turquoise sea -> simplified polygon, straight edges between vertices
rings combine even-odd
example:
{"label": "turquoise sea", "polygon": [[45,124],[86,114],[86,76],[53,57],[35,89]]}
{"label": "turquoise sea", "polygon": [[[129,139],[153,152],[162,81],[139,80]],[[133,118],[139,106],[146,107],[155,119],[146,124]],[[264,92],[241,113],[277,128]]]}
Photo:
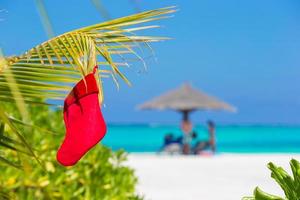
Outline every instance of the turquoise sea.
{"label": "turquoise sea", "polygon": [[[223,152],[230,153],[295,153],[300,152],[300,126],[268,125],[225,125],[221,126],[218,126],[216,130],[217,144],[217,151],[221,153]],[[160,148],[162,146],[164,135],[168,133],[172,133],[178,136],[181,134],[179,127],[174,125],[108,125],[108,131],[102,143],[107,146],[112,148],[113,150],[124,149],[129,152],[157,152]],[[198,126],[195,129],[198,135],[198,140],[204,140],[208,138],[206,127]]]}

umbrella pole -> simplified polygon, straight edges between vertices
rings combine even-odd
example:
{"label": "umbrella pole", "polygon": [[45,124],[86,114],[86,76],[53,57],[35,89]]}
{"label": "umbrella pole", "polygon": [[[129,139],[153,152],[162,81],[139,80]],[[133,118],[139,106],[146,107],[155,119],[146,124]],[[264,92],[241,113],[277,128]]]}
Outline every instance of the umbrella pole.
{"label": "umbrella pole", "polygon": [[182,131],[185,133],[190,133],[192,130],[192,126],[193,126],[190,120],[189,115],[191,111],[189,110],[184,110],[182,111],[183,117],[181,127]]}
{"label": "umbrella pole", "polygon": [[192,129],[192,125],[189,119],[189,115],[190,111],[186,110],[182,110],[183,118],[182,122],[181,127],[183,134],[183,140],[182,153],[186,155],[190,154],[191,152],[191,148],[189,140]]}
{"label": "umbrella pole", "polygon": [[189,111],[185,110],[183,112],[182,110],[183,116],[183,121],[189,121]]}

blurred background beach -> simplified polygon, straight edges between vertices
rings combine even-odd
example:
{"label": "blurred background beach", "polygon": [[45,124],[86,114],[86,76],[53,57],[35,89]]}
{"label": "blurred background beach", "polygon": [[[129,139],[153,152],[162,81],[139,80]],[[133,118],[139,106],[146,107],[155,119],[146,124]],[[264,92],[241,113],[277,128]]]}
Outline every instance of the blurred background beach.
{"label": "blurred background beach", "polygon": [[[93,4],[87,4],[85,0],[67,1],[44,1],[54,29],[57,34],[76,28],[141,11],[172,5],[177,5],[179,10],[172,19],[156,22],[164,28],[157,30],[152,30],[151,34],[172,37],[172,40],[151,44],[155,52],[155,57],[145,54],[144,59],[147,64],[147,70],[143,69],[141,62],[124,70],[134,86],[128,87],[121,82],[118,93],[111,80],[104,80],[104,103],[103,112],[108,124],[108,132],[102,143],[114,150],[123,149],[130,153],[128,164],[135,169],[139,178],[139,193],[144,194],[147,199],[159,200],[194,199],[235,199],[251,193],[255,186],[260,185],[278,194],[283,194],[269,178],[269,173],[265,166],[271,160],[286,167],[291,157],[300,158],[300,97],[299,93],[300,59],[300,3],[296,1],[244,1],[232,0],[215,2],[207,0],[203,1],[156,1],[136,0],[129,1],[101,0],[104,11],[100,12]],[[212,119],[216,124],[216,140],[217,154],[209,157],[193,156],[160,156],[156,155],[163,145],[164,136],[170,132],[177,136],[183,135],[180,129],[181,114],[171,111],[137,111],[136,106],[166,91],[176,88],[185,82],[198,89],[202,90],[231,104],[238,109],[235,113],[207,111],[197,111],[190,115],[199,139],[207,140],[209,138],[205,122]],[[19,53],[47,39],[33,1],[19,1],[12,4],[8,1],[2,1],[0,9],[1,39],[0,43],[7,55]],[[55,9],[54,4],[69,8],[73,15],[63,9]],[[14,37],[22,34],[22,39]]]}
{"label": "blurred background beach", "polygon": [[[217,144],[217,152],[220,153],[300,153],[300,126],[276,125],[219,125],[216,130]],[[133,124],[129,125],[115,124],[113,125],[109,125],[108,134],[103,141],[103,143],[115,150],[122,148],[129,152],[136,153],[156,153],[162,146],[164,137],[166,133],[172,132],[175,136],[180,136],[182,133],[178,125],[163,125],[155,124],[151,125],[143,124]],[[198,139],[207,140],[209,137],[205,126],[199,126],[194,127],[199,136]]]}

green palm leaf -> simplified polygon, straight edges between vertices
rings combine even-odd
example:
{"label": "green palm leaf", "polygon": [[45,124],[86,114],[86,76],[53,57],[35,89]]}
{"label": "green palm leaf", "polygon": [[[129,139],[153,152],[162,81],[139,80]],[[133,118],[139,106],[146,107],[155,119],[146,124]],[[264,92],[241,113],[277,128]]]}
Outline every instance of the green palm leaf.
{"label": "green palm leaf", "polygon": [[[138,60],[142,60],[142,57],[138,55],[136,49],[142,48],[141,44],[168,39],[163,37],[141,36],[135,34],[136,31],[159,27],[147,25],[141,26],[141,24],[166,18],[168,14],[175,12],[174,7],[168,7],[155,10],[148,11],[133,15],[86,27],[65,33],[36,46],[20,56],[9,57],[2,59],[2,63],[7,63],[0,65],[0,99],[18,99],[23,97],[25,103],[45,103],[45,99],[61,100],[70,90],[72,85],[89,73],[91,73],[95,65],[99,65],[99,70],[97,72],[99,75],[99,90],[100,88],[99,98],[101,103],[103,99],[102,78],[108,77],[112,77],[117,86],[119,77],[130,86],[130,82],[122,72],[121,66],[128,66],[129,62],[125,57],[135,56]],[[11,73],[15,81],[13,83],[8,83],[6,75]],[[20,95],[11,91],[12,86],[19,88]],[[121,57],[122,62],[119,62]]]}

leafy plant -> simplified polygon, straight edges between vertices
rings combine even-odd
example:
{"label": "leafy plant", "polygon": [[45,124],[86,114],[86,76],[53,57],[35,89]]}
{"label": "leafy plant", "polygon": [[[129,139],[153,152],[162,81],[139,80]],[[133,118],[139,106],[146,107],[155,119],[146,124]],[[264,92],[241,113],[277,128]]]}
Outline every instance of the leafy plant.
{"label": "leafy plant", "polygon": [[[39,124],[39,127],[32,127],[31,132],[30,143],[34,148],[38,157],[42,160],[45,167],[41,167],[33,160],[26,156],[19,158],[15,151],[11,151],[4,149],[0,152],[11,158],[14,163],[23,164],[21,169],[11,167],[7,167],[4,163],[0,164],[0,169],[1,173],[0,180],[0,199],[21,200],[42,199],[61,200],[100,199],[107,200],[142,199],[135,194],[135,186],[138,180],[134,175],[134,171],[123,164],[127,158],[126,153],[122,151],[113,152],[109,149],[101,145],[98,146],[88,153],[76,166],[67,168],[60,166],[55,159],[56,151],[59,146],[62,139],[63,135],[64,128],[61,122],[61,111],[55,111],[43,106],[29,108],[29,111],[35,124]],[[52,129],[54,132],[41,132],[41,129]],[[6,129],[3,136],[9,135],[10,130]],[[13,110],[13,108],[7,106],[6,110]],[[18,161],[22,158],[22,162]]]}
{"label": "leafy plant", "polygon": [[269,194],[265,192],[264,192],[258,187],[255,188],[253,197],[244,197],[243,200],[299,200],[300,198],[300,164],[297,160],[293,159],[290,161],[290,165],[292,170],[293,177],[292,177],[281,167],[274,165],[271,161],[268,165],[268,167],[271,171],[271,176],[280,186],[284,192],[285,193],[285,197],[284,198]]}

